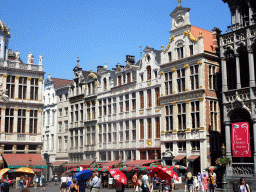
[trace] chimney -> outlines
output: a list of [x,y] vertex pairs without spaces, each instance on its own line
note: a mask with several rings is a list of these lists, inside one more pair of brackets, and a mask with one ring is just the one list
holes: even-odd
[[135,56],[130,55],[126,55],[126,63],[129,62],[129,64],[134,65],[135,61]]
[[220,29],[216,27],[214,27],[213,31],[212,29],[213,41],[213,45],[212,47],[213,53],[218,54],[219,52],[219,36],[221,33]]

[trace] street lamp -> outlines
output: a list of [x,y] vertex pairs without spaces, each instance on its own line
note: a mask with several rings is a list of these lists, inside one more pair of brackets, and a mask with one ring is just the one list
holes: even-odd
[[[226,187],[227,183],[226,178],[226,169],[224,165],[223,167],[224,169],[222,181],[222,185],[223,191],[226,191]],[[221,150],[223,158],[225,157],[226,152],[226,148],[223,142],[222,145]]]

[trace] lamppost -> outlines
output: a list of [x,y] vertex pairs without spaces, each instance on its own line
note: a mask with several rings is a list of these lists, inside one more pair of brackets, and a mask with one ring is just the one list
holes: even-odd
[[[227,185],[226,176],[226,166],[224,165],[223,167],[224,171],[223,171],[222,186],[222,190],[225,191],[227,190],[226,185]],[[221,149],[222,155],[223,159],[224,158],[226,153],[226,148],[223,142],[222,145]]]

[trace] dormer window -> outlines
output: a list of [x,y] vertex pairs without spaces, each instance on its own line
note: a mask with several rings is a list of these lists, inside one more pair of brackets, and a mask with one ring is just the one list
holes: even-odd
[[193,45],[189,45],[190,55],[191,57],[193,54]]
[[144,78],[143,79],[143,74],[141,74],[141,82],[143,82]]
[[168,52],[169,62],[173,61],[172,60],[172,52]]
[[104,78],[103,83],[104,90],[108,89],[107,88],[107,83],[106,78]]
[[177,51],[178,59],[184,58],[183,57],[183,47],[179,47],[178,49],[177,47]]
[[151,66],[147,66],[147,80],[151,80]]
[[121,76],[118,76],[118,86],[121,86],[122,82],[121,81]]
[[131,74],[129,73],[127,73],[127,83],[130,83],[131,81]]

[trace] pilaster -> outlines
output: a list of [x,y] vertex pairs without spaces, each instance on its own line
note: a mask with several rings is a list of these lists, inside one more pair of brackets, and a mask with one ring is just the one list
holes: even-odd
[[27,80],[27,99],[29,102],[30,98],[31,86],[31,77],[28,77]]
[[255,85],[255,75],[254,71],[255,73],[254,69],[255,71],[254,66],[254,54],[252,50],[249,50],[248,52],[249,66],[250,82],[250,87],[254,87]]
[[227,87],[227,71],[226,64],[226,60],[223,56],[221,59],[222,74],[222,91],[224,92],[228,90]]
[[200,123],[200,127],[205,127],[206,123],[205,121],[206,117],[205,102],[205,98],[203,97],[198,98],[199,100],[199,111]]
[[240,89],[241,87],[241,79],[240,66],[240,62],[239,55],[237,54],[235,55],[236,59],[236,67],[237,81],[237,89]]
[[25,133],[28,134],[29,134],[29,123],[30,113],[30,109],[26,109],[26,122]]
[[172,85],[173,91],[172,89],[173,93],[174,94],[178,92],[177,81],[177,72],[175,68],[174,68],[170,71],[172,71]]
[[5,133],[5,119],[6,107],[2,107],[1,112],[1,133]]
[[15,76],[15,92],[14,97],[17,101],[18,98],[18,94],[19,84],[19,76]]
[[190,75],[189,71],[190,73],[189,68],[190,70],[189,65],[184,65],[185,71],[185,91],[187,91],[191,90],[190,84],[191,86],[190,79]]
[[14,116],[13,129],[13,133],[17,133],[17,128],[18,114],[18,108],[14,108]]
[[201,89],[205,88],[205,75],[204,70],[205,72],[204,68],[205,70],[205,63],[203,61],[199,61],[198,64],[198,72],[199,84],[199,88]]

